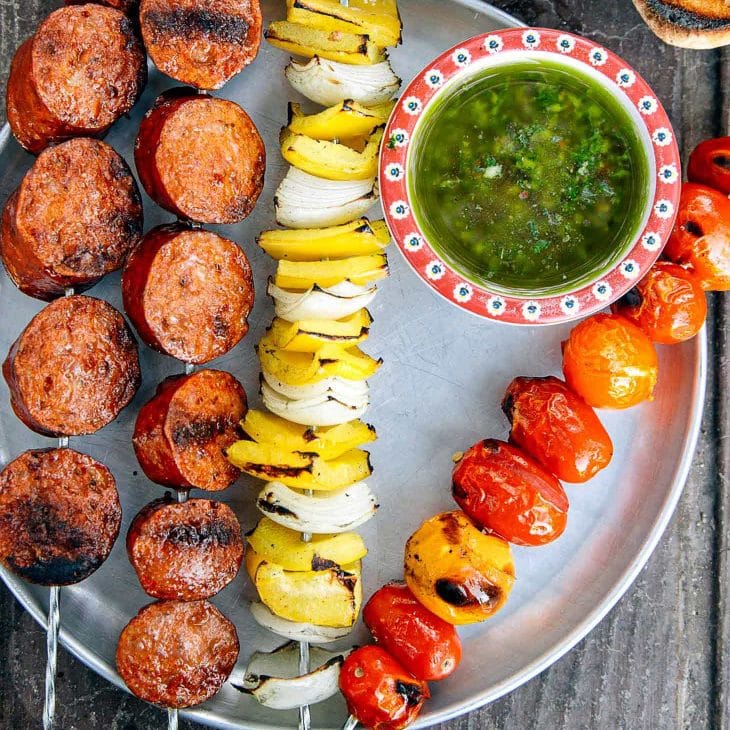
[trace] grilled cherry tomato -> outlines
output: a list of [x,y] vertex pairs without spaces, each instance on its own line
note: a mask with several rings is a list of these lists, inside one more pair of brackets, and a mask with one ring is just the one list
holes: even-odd
[[514,379],[508,387],[502,403],[502,408],[512,425],[510,441],[517,445],[559,479],[571,483],[581,483],[587,481],[609,464],[613,453],[613,445],[608,434],[592,408],[562,381],[554,376],[537,378],[519,377]]
[[455,466],[452,478],[452,493],[457,503],[474,522],[514,544],[536,546],[551,542],[562,534],[567,524],[568,499],[559,481],[536,462],[515,446],[493,439],[488,439],[473,445]]
[[612,306],[612,311],[625,317],[641,328],[653,342],[663,344],[676,344],[692,338],[699,332],[707,316],[707,306],[705,293],[695,275],[678,265],[669,262],[661,261],[655,265],[638,285]]
[[676,224],[663,252],[670,260],[691,270],[697,277],[705,290],[730,290],[730,200],[723,194],[709,187],[693,183],[686,183],[682,189]]
[[391,583],[381,588],[370,599],[363,610],[363,618],[377,643],[383,647],[417,679],[428,681],[442,680],[454,672],[461,659],[461,642],[454,626],[441,619],[419,603],[404,583]]
[[484,534],[461,510],[437,515],[424,522],[406,543],[404,567],[406,583],[413,594],[421,604],[441,618],[452,624],[468,624],[484,621],[503,607],[514,584],[514,564],[509,544],[497,536]]
[[688,178],[691,182],[703,184],[730,195],[730,137],[720,137],[703,141],[691,153],[688,166]]
[[583,321],[573,329],[567,341],[563,343],[563,369],[567,384],[592,407],[624,409],[653,398],[653,393],[658,377],[658,358],[653,344],[641,329],[625,318],[617,315],[597,314]]
[[365,727],[375,730],[401,730],[416,720],[425,699],[430,697],[428,684],[411,676],[384,648],[376,646],[365,646],[354,651],[346,658],[341,669],[339,683],[350,713]]

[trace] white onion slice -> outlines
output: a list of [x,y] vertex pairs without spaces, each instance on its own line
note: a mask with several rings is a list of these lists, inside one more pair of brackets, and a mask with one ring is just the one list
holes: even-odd
[[[368,306],[373,300],[377,292],[377,286],[359,286],[347,281],[326,289],[315,287],[305,292],[292,292],[279,288],[270,281],[268,285],[267,293],[274,299],[276,316],[291,322],[314,319],[340,319],[352,315],[360,309]],[[347,291],[351,293],[336,293]]]
[[313,624],[293,622],[275,615],[267,606],[260,602],[253,602],[251,606],[251,614],[258,624],[275,634],[294,641],[305,641],[311,644],[327,644],[343,638],[352,632],[352,628],[341,628],[321,627]]
[[328,378],[315,383],[299,386],[288,385],[277,379],[267,371],[262,369],[262,375],[267,384],[275,391],[287,399],[304,401],[326,397],[330,397],[352,407],[361,407],[363,403],[367,403],[369,396],[369,386],[367,381],[353,381],[338,377]]
[[316,704],[325,700],[337,693],[340,668],[349,652],[330,652],[315,646],[310,649],[309,673],[299,675],[299,648],[296,642],[291,641],[270,653],[255,652],[248,663],[242,685],[233,685],[240,691],[254,696],[260,704],[272,709],[283,710],[292,709],[305,705]]
[[371,65],[356,66],[330,61],[316,56],[306,63],[292,60],[285,70],[285,74],[290,83],[297,91],[313,101],[328,107],[350,98],[365,105],[378,104],[390,100],[398,91],[401,81],[395,74],[389,61]]
[[361,181],[331,181],[311,175],[292,166],[278,188],[274,199],[277,221],[280,225],[292,228],[318,228],[344,224],[364,215],[379,198],[377,182],[374,178]]
[[276,415],[301,425],[322,427],[339,425],[363,417],[369,405],[369,399],[367,395],[363,397],[354,405],[340,401],[331,395],[323,395],[305,400],[293,400],[282,395],[273,389],[264,381],[261,386],[262,399],[266,408]]
[[360,482],[340,490],[324,493],[320,496],[303,494],[294,490],[279,482],[270,482],[259,494],[257,500],[257,508],[272,520],[295,531],[317,534],[337,534],[350,531],[363,524],[373,517],[378,507],[376,498],[365,482]]

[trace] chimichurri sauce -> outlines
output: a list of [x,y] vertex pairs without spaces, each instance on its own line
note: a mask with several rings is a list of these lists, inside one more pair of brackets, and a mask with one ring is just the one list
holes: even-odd
[[563,65],[528,61],[487,69],[464,86],[437,101],[422,120],[409,164],[409,184],[417,219],[436,249],[449,263],[469,277],[510,290],[555,293],[587,281],[619,259],[640,225],[648,193],[648,173],[640,138],[628,113],[596,80]]

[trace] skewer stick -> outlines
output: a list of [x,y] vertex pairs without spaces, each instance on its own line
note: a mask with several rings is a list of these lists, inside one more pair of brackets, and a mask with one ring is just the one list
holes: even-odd
[[[60,623],[60,586],[51,586],[49,590],[49,604],[47,618],[46,646],[47,652],[43,716],[43,730],[53,730],[55,718],[57,658],[58,650],[58,638]],[[69,444],[69,436],[59,436],[58,441],[58,448],[67,448]],[[65,288],[64,296],[68,297],[74,294],[73,288]]]
[[[309,644],[305,641],[299,641],[299,670],[300,674],[306,674],[310,672],[309,665],[310,661],[309,654]],[[310,706],[306,705],[299,706],[299,730],[310,730],[311,726]],[[312,538],[311,533],[302,533],[301,538],[303,542],[310,542]],[[305,495],[312,496],[312,490],[305,490]]]
[[[179,716],[179,712],[177,708],[168,708],[167,712],[168,718],[168,730],[178,730]],[[177,489],[177,499],[178,503],[184,503],[188,500],[189,494],[189,490],[185,489]],[[193,373],[194,369],[194,365],[191,363],[185,363],[185,375],[189,375]]]
[[45,690],[43,716],[43,730],[52,730],[54,725],[56,692],[55,687],[55,682],[57,666],[57,656],[58,634],[60,619],[60,586],[51,586],[49,593],[49,604],[47,620],[47,635],[46,639],[47,649],[47,657],[45,681]]

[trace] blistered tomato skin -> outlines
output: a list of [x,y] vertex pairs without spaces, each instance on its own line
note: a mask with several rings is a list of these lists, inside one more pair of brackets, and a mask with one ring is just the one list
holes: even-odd
[[502,409],[512,425],[510,440],[559,479],[571,483],[584,483],[609,464],[613,454],[613,445],[608,434],[592,408],[562,381],[554,376],[536,378],[522,377],[515,378],[508,387],[502,403]]
[[408,540],[405,551],[404,574],[409,589],[420,603],[443,620],[455,625],[478,623],[491,617],[505,605],[514,584],[514,563],[509,543],[494,535],[485,534],[460,510],[439,514],[425,521]]
[[709,187],[693,183],[686,183],[682,188],[676,224],[664,250],[665,256],[675,263],[680,264],[694,273],[705,290],[730,290],[730,200],[720,192]]
[[625,317],[641,328],[653,342],[660,344],[676,344],[693,338],[704,324],[707,314],[706,296],[700,283],[693,273],[676,264],[662,261],[656,264],[639,284],[619,301],[612,306],[612,311]]
[[703,141],[691,153],[688,166],[688,178],[691,182],[703,184],[730,195],[730,137],[726,136]]
[[363,618],[377,643],[385,649],[417,679],[428,681],[442,680],[451,675],[460,662],[462,651],[460,639],[454,627],[421,605],[404,583],[392,583],[383,587],[372,596],[364,608]]
[[567,497],[559,481],[536,462],[515,446],[490,438],[472,446],[454,468],[452,479],[452,493],[457,503],[476,524],[515,544],[529,546],[544,545],[558,538],[565,530],[569,505]]
[[563,369],[567,385],[594,408],[624,409],[652,399],[658,376],[658,359],[653,343],[641,329],[627,319],[619,315],[597,314],[583,321],[573,329],[567,341],[563,343]]
[[428,684],[411,676],[384,648],[376,646],[366,646],[352,652],[345,661],[341,669],[339,683],[350,713],[365,727],[374,730],[401,730],[414,722],[421,710],[424,700],[430,697]]

